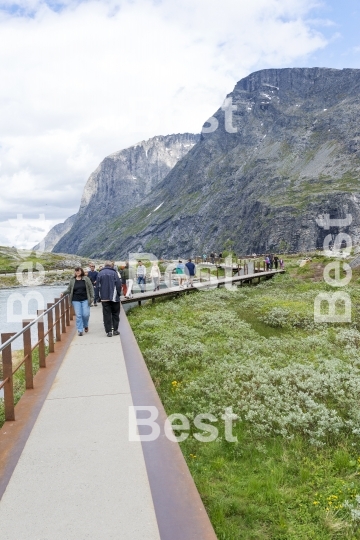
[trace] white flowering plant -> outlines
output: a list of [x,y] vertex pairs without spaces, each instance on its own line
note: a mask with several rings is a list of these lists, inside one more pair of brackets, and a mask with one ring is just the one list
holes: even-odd
[[[304,274],[294,265],[294,271],[252,287],[242,287],[235,290],[218,289],[186,295],[175,300],[146,305],[130,311],[129,319],[157,389],[168,414],[181,413],[192,419],[199,413],[210,413],[220,418],[226,407],[231,407],[238,419],[235,428],[239,443],[228,443],[222,435],[217,441],[207,445],[188,440],[181,445],[214,524],[219,538],[266,538],[303,539],[358,538],[357,497],[360,492],[360,327],[357,318],[360,302],[360,293],[356,281],[345,288],[352,298],[353,313],[352,322],[345,324],[315,324],[313,318],[313,303],[317,293],[330,290],[327,284],[313,278],[320,262],[315,260]],[[345,504],[345,486],[351,486],[350,507]],[[231,494],[237,492],[236,502]]]

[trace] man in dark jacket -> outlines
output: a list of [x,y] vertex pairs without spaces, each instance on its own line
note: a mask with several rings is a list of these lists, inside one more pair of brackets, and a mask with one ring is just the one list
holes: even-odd
[[187,281],[186,286],[188,287],[190,283],[191,288],[192,286],[193,288],[193,280],[196,274],[196,267],[194,263],[193,263],[191,259],[188,259],[188,261],[185,265],[185,273],[187,277]]
[[273,254],[270,253],[269,257],[270,265],[270,270],[274,269],[273,268],[274,258]]
[[90,266],[90,271],[88,271],[88,276],[92,283],[94,288],[94,306],[97,306],[98,298],[98,289],[96,281],[97,279],[98,273],[95,269],[95,265],[92,263],[90,263],[89,268]]
[[[102,306],[103,312],[103,319],[106,333],[108,337],[112,337],[112,335],[120,335],[118,330],[120,315],[120,306],[121,284],[117,271],[112,266],[111,261],[106,261],[102,270],[98,273],[97,280],[98,291]],[[114,330],[112,334],[112,329]]]

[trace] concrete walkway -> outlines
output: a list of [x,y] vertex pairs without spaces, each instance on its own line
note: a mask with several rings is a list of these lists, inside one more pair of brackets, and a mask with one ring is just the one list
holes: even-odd
[[158,528],[141,443],[128,441],[128,408],[132,403],[128,378],[119,337],[107,338],[103,328],[101,306],[91,308],[90,332],[82,337],[76,336],[71,344],[0,503],[0,540],[160,540]]

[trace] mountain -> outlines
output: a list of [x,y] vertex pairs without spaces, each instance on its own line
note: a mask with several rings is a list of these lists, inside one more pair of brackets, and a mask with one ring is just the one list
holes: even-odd
[[199,135],[186,133],[163,136],[157,136],[107,156],[90,176],[84,189],[79,210],[72,221],[72,225],[53,246],[53,251],[60,253],[89,253],[88,245],[92,243],[92,239],[97,235],[107,230],[107,224],[113,219],[123,214],[142,202],[145,197],[161,182],[180,159],[184,157],[199,139]]
[[306,250],[321,246],[329,231],[319,227],[315,220],[321,214],[329,214],[333,219],[352,214],[352,225],[341,229],[352,236],[353,243],[360,241],[360,69],[290,68],[258,71],[239,81],[227,97],[235,108],[231,122],[225,127],[225,110],[219,109],[214,115],[219,127],[210,133],[203,133],[197,143],[131,212],[122,211],[101,231],[84,240],[78,254],[115,258],[126,257],[129,252],[152,252],[158,256],[175,257],[231,248],[242,254],[272,250]]
[[34,246],[33,250],[38,251],[40,250],[46,252],[51,252],[55,246],[59,241],[71,228],[74,223],[76,218],[76,213],[68,218],[62,223],[55,225],[44,238],[40,243]]

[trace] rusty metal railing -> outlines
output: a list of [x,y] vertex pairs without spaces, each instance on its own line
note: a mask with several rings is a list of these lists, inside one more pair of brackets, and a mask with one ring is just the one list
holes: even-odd
[[[33,389],[33,352],[38,347],[39,368],[46,368],[46,337],[48,341],[49,353],[54,352],[55,348],[55,342],[61,341],[61,334],[66,332],[66,327],[70,325],[70,321],[74,316],[73,308],[69,301],[69,296],[67,295],[59,299],[57,297],[53,303],[47,303],[47,310],[38,310],[36,318],[32,320],[26,319],[22,320],[23,329],[16,333],[1,333],[1,341],[0,352],[2,356],[3,380],[0,384],[0,390],[4,388],[4,405],[5,421],[15,421],[15,415],[14,384],[13,378],[16,372],[24,365],[25,373],[25,389]],[[17,365],[13,370],[12,349],[12,343],[22,335],[23,337],[23,345],[24,355],[21,361]],[[32,345],[31,329],[37,323],[38,341]],[[47,330],[45,333],[45,325],[44,320],[47,316]]]

